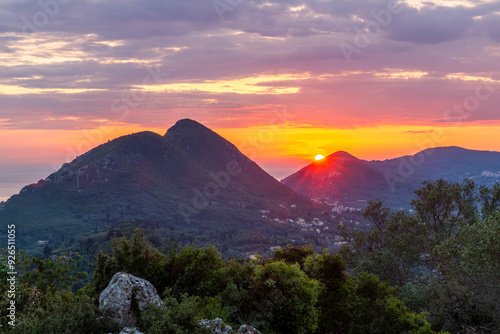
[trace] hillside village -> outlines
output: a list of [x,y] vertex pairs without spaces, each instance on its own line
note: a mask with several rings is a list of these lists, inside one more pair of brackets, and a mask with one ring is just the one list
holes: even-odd
[[[326,201],[321,202],[329,206],[330,211],[324,213],[324,217],[320,218],[316,217],[307,219],[299,217],[295,218],[278,216],[277,212],[286,212],[288,208],[285,204],[280,204],[274,213],[269,210],[260,209],[262,220],[268,223],[277,224],[288,227],[295,228],[301,239],[290,239],[288,244],[293,245],[311,244],[312,240],[312,246],[327,246],[331,249],[337,249],[348,243],[339,235],[338,226],[347,226],[357,230],[369,230],[372,226],[365,221],[361,214],[363,210],[359,208],[341,205],[338,201],[330,203]],[[287,245],[274,245],[269,250],[274,251]],[[296,208],[296,204],[291,204],[290,209]],[[319,203],[321,201],[315,200]]]

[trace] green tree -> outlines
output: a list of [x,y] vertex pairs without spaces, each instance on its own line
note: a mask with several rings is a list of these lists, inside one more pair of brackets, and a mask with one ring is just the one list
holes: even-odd
[[[440,270],[445,273],[446,292],[453,297],[446,300],[447,308],[437,304],[438,308],[450,310],[448,318],[441,321],[452,331],[461,329],[465,326],[480,328],[484,331],[500,331],[500,286],[499,282],[500,274],[500,210],[489,214],[487,219],[464,227],[455,235],[447,240],[437,249],[437,253],[443,260],[444,265]],[[443,318],[440,311],[436,311],[434,316]]]
[[422,238],[425,233],[421,233],[421,228],[416,217],[402,211],[390,214],[389,209],[382,206],[381,202],[370,201],[363,215],[375,226],[371,231],[358,231],[341,228],[341,234],[349,242],[348,246],[342,247],[340,251],[349,266],[356,272],[369,272],[375,274],[383,280],[396,285],[402,285],[414,279],[419,267],[423,265],[422,248]]
[[200,327],[199,323],[203,318],[201,313],[202,305],[199,297],[190,296],[183,294],[180,298],[180,302],[169,294],[169,290],[166,290],[166,297],[162,300],[167,304],[165,308],[154,305],[151,305],[146,311],[141,314],[139,321],[139,327],[149,334],[207,334],[211,331]]
[[165,277],[168,286],[172,287],[172,294],[177,297],[184,293],[191,295],[204,296],[216,296],[225,289],[228,279],[225,273],[225,264],[220,253],[215,247],[211,246],[207,248],[199,248],[189,245],[184,247],[179,251],[175,248],[169,252],[164,265],[166,274]]
[[[421,239],[423,242],[423,251],[427,253],[432,257],[433,248],[454,234],[462,227],[475,222],[478,218],[477,214],[475,186],[471,179],[466,179],[463,184],[453,183],[440,179],[435,182],[424,182],[423,186],[415,192],[417,199],[412,201],[411,203],[415,210],[418,223],[422,230],[418,232],[425,234],[425,239]],[[437,264],[432,262],[428,264],[435,268]]]
[[351,277],[347,282],[347,288],[349,292],[345,301],[350,316],[350,320],[342,323],[344,333],[360,334],[364,333],[369,334],[410,333],[429,334],[434,333],[424,314],[415,314],[409,311],[403,303],[395,297],[396,288],[390,288],[387,283],[382,283],[376,276],[365,273],[361,273],[360,275]]
[[[21,314],[18,314],[15,329],[11,332],[22,334],[28,333],[35,334],[55,333],[68,334],[82,334],[86,333],[91,334],[103,334],[108,333],[110,329],[108,324],[103,321],[102,314],[94,302],[94,298],[84,295],[75,295],[70,294],[62,295],[53,295],[49,293],[43,297],[51,301],[35,307],[30,307]],[[120,330],[115,327],[110,330]]]
[[304,264],[307,258],[315,253],[311,246],[300,247],[292,247],[289,245],[284,249],[277,248],[271,261],[282,261],[288,264],[299,264],[300,268],[303,269]]
[[[397,294],[414,312],[430,311],[429,318],[435,330],[447,330],[455,332],[472,328],[483,328],[483,330],[499,330],[498,318],[499,312],[495,301],[499,298],[497,285],[498,277],[499,250],[496,244],[498,237],[498,213],[499,185],[489,189],[483,187],[478,190],[472,181],[467,180],[460,184],[439,180],[435,182],[425,182],[421,188],[416,191],[417,199],[411,201],[415,214],[400,212],[390,214],[382,207],[381,203],[371,202],[364,215],[374,224],[373,230],[368,232],[359,232],[346,229],[342,230],[344,236],[351,244],[341,250],[352,270],[358,273],[364,271],[378,275],[381,279],[399,287]],[[477,206],[479,198],[482,205],[482,215],[479,216]]]
[[43,253],[45,257],[50,257],[51,253],[52,255],[52,250],[50,246],[47,243],[44,248],[44,249]]
[[375,276],[363,272],[356,276],[351,276],[344,272],[346,268],[340,254],[328,254],[325,250],[323,254],[308,258],[305,265],[306,271],[310,276],[316,278],[322,285],[318,303],[319,313],[318,332],[323,334],[346,333],[433,333],[427,320],[425,314],[414,314],[395,296],[396,288],[390,288],[387,283],[383,283]]
[[34,287],[39,291],[43,293],[47,292],[64,291],[70,290],[73,285],[89,275],[85,272],[74,273],[77,266],[77,261],[83,258],[77,253],[73,253],[69,255],[62,254],[54,259],[30,258],[25,252],[21,250],[18,255],[17,268],[18,266],[20,284],[29,287]]
[[330,254],[325,251],[321,254],[308,257],[304,265],[306,273],[312,278],[320,282],[321,286],[317,304],[318,312],[318,332],[326,334],[338,332],[340,328],[348,327],[347,323],[350,321],[350,316],[349,311],[346,307],[345,301],[349,293],[348,289],[346,289],[346,285],[349,275],[344,272],[346,268],[343,260],[341,254]]
[[489,216],[496,212],[500,210],[500,183],[496,183],[491,189],[481,185],[479,195],[481,201],[482,207],[482,216],[485,220]]
[[121,271],[143,278],[151,282],[157,289],[165,286],[164,281],[164,257],[147,239],[141,229],[136,229],[130,239],[124,236],[113,240],[113,246],[112,255],[106,255],[101,250],[96,259],[94,278],[94,286],[98,292],[102,291],[108,284],[114,274]]
[[320,288],[319,283],[315,280],[308,277],[300,268],[297,264],[289,265],[283,262],[270,262],[256,268],[254,276],[252,280],[252,284],[249,288],[252,299],[254,310],[249,316],[250,323],[254,324],[258,328],[267,333],[271,331],[278,333],[309,333],[314,331],[317,326],[317,310],[315,306],[317,302]]

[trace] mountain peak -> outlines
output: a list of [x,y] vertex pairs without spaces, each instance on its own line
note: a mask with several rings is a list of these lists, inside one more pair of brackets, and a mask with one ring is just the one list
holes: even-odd
[[167,133],[164,135],[167,136],[173,133],[177,132],[208,131],[212,131],[200,123],[194,120],[187,118],[186,119],[182,119],[177,121],[174,126],[168,129]]
[[[142,132],[121,137],[92,149],[64,166],[44,180],[23,188],[23,192],[10,198],[7,205],[0,209],[0,221],[22,225],[22,221],[29,222],[29,229],[37,232],[17,241],[24,249],[36,246],[31,239],[36,234],[35,240],[44,240],[48,228],[56,235],[64,235],[69,238],[76,238],[99,227],[99,233],[104,222],[108,231],[113,231],[113,224],[128,224],[133,221],[160,229],[160,235],[177,235],[177,227],[188,233],[191,241],[205,242],[205,235],[215,236],[209,242],[222,242],[216,236],[226,233],[234,234],[235,249],[240,252],[239,240],[246,240],[249,232],[265,230],[278,227],[263,220],[258,210],[267,210],[281,215],[282,208],[296,206],[295,210],[285,210],[292,217],[304,216],[315,208],[315,204],[300,196],[268,174],[227,140],[201,124],[189,119],[182,119],[171,128],[164,137],[152,132]],[[245,249],[250,252],[256,252],[262,247],[260,243]]]
[[[197,153],[204,152],[208,154],[212,154],[214,148],[231,147],[232,150],[234,146],[225,139],[207,127],[191,119],[181,119],[174,124],[167,132],[164,136],[170,143],[183,151],[192,153],[197,152]],[[235,146],[233,150],[237,150]]]
[[358,159],[357,158],[347,152],[343,151],[338,151],[330,155],[329,156],[329,157],[334,158],[354,159]]

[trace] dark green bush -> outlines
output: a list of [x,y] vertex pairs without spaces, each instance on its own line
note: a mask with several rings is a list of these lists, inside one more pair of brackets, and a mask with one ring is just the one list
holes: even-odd
[[45,296],[46,302],[44,306],[39,306],[35,308],[31,308],[22,313],[17,315],[16,327],[13,333],[27,334],[25,333],[36,334],[58,333],[63,334],[82,334],[87,333],[91,334],[108,333],[109,325],[101,319],[101,313],[91,297],[83,295],[75,296],[65,295],[61,296],[57,295]]
[[[167,295],[163,300],[166,304],[166,308],[155,305],[150,305],[147,310],[142,313],[139,320],[139,327],[148,334],[197,334],[210,333],[209,330],[200,327],[199,322],[203,319],[202,312],[202,306],[199,297],[190,297],[184,293],[180,298],[180,302],[174,297]],[[166,294],[169,294],[168,289]]]

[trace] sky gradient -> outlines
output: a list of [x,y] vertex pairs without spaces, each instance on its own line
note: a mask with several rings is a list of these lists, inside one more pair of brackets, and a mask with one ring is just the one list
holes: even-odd
[[314,0],[309,1],[199,0],[106,0],[4,0],[0,5],[0,200],[4,200],[25,185],[43,178],[76,156],[112,138],[138,131],[149,130],[162,134],[179,119],[192,118],[215,130],[247,153],[272,175],[280,179],[308,163],[318,154],[327,155],[342,149],[362,159],[384,159],[414,153],[428,147],[454,145],[472,149],[500,151],[500,1],[444,1]]

